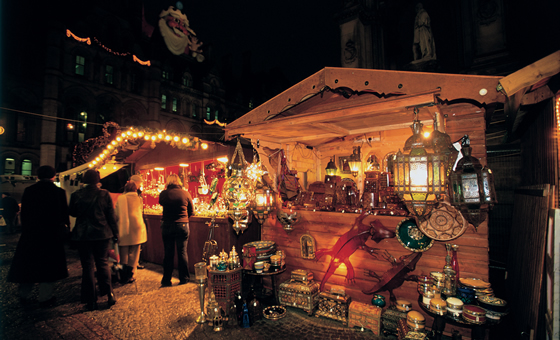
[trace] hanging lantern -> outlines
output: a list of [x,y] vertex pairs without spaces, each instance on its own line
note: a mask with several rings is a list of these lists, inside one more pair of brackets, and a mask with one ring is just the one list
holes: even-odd
[[255,197],[252,206],[252,211],[254,215],[257,219],[260,224],[262,224],[268,216],[274,205],[273,202],[273,196],[269,187],[265,184],[259,182],[255,191],[254,195]]
[[253,202],[254,190],[253,182],[244,174],[244,169],[246,164],[239,140],[232,158],[232,163],[238,154],[241,161],[240,163],[233,163],[231,166],[231,176],[223,183],[222,195],[227,206],[227,214],[233,221],[233,228],[238,235],[240,230],[242,233],[247,227],[247,220],[249,216],[249,211],[251,203]]
[[353,154],[349,156],[348,162],[352,174],[355,178],[358,175],[361,169],[361,163],[362,165],[360,151],[360,146],[357,146],[353,148]]
[[337,171],[337,168],[335,163],[332,158],[331,158],[327,165],[326,169],[325,170],[327,176],[335,176]]
[[490,169],[482,166],[476,157],[471,156],[472,149],[470,146],[470,140],[466,134],[462,141],[462,147],[461,151],[464,156],[457,162],[456,169],[450,175],[450,198],[451,204],[461,211],[464,218],[476,228],[486,219],[488,211],[497,203],[496,194],[494,186],[493,175]]
[[446,190],[446,169],[448,162],[448,156],[444,153],[438,153],[435,149],[431,138],[426,139],[423,135],[422,129],[423,125],[417,118],[418,109],[415,109],[415,118],[411,127],[414,134],[406,141],[402,152],[399,150],[394,159],[393,170],[395,191],[404,202],[411,214],[422,217],[430,213],[440,197]]

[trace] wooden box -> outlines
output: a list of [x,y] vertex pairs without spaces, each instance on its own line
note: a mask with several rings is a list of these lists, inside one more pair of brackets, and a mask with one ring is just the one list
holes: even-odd
[[209,287],[214,293],[216,300],[225,312],[229,314],[230,305],[234,298],[234,294],[238,291],[242,293],[242,268],[236,268],[238,269],[224,271],[208,270],[209,280]]
[[348,324],[348,311],[349,305],[351,301],[351,297],[345,295],[343,291],[342,294],[338,293],[334,290],[331,290],[331,292],[321,292],[318,297],[317,309],[315,312],[315,316],[317,317],[321,316],[339,321],[342,321],[345,326]]
[[398,335],[398,324],[399,320],[403,319],[406,324],[407,317],[407,312],[403,312],[396,309],[396,306],[392,306],[383,311],[381,319],[383,328],[383,333],[385,336],[389,334]]
[[356,326],[365,328],[370,330],[376,335],[380,335],[381,321],[382,308],[375,306],[355,301],[351,301],[348,312],[348,327],[354,327]]
[[305,310],[311,316],[317,305],[319,290],[319,283],[312,280],[302,282],[302,281],[291,279],[280,284],[278,295],[279,303],[282,305],[299,308]]
[[303,269],[296,269],[291,272],[291,279],[297,281],[304,282],[313,280],[313,273],[307,270]]

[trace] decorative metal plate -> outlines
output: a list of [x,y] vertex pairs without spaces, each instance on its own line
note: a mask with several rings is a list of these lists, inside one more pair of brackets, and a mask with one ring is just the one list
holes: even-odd
[[249,247],[254,246],[258,252],[259,249],[260,250],[264,250],[270,248],[272,248],[275,244],[275,242],[273,241],[263,240],[261,241],[256,241],[244,244],[244,247]]
[[478,300],[486,304],[494,306],[504,307],[508,304],[507,303],[505,300],[491,296],[484,295],[482,296],[478,296]]
[[427,250],[431,248],[434,242],[434,241],[422,232],[418,227],[414,218],[406,218],[401,220],[396,227],[396,236],[400,244],[405,248],[410,251],[417,252],[422,252]]
[[284,306],[280,306],[276,305],[278,306],[272,306],[268,307],[263,310],[263,314],[266,319],[273,320],[277,320],[282,318],[286,316],[287,311],[285,307]]
[[472,288],[484,289],[489,288],[490,288],[491,284],[480,279],[476,278],[460,278],[459,281],[462,285]]
[[447,241],[455,239],[462,235],[466,230],[468,226],[468,222],[463,217],[459,211],[450,205],[442,201],[428,216],[427,219],[423,220],[418,226],[421,231],[429,237],[435,240],[442,241]]

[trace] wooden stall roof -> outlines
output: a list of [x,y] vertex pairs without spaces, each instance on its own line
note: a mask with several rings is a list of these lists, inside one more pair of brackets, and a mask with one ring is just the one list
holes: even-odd
[[[504,103],[507,97],[496,89],[502,77],[377,70],[366,69],[334,68],[327,67],[290,88],[231,123],[225,129],[226,140],[242,134],[245,137],[284,143],[297,142],[316,147],[334,139],[359,135],[374,131],[398,129],[408,127],[412,121],[412,107],[433,107],[429,110],[442,110],[458,105],[474,105],[483,110],[497,103]],[[427,116],[421,119],[431,123],[433,117]]]

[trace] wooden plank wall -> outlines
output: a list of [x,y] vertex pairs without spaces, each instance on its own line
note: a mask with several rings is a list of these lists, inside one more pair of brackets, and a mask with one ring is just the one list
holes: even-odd
[[[279,249],[285,250],[287,254],[286,262],[288,270],[278,278],[277,283],[289,279],[291,269],[307,269],[313,272],[315,279],[320,282],[325,274],[331,260],[330,256],[325,256],[319,261],[302,259],[300,255],[300,235],[307,233],[315,238],[318,249],[329,248],[335,244],[339,237],[349,230],[358,214],[297,210],[302,220],[294,226],[295,230],[289,234],[282,229],[274,214],[263,224],[262,239],[275,241]],[[488,224],[485,220],[478,228],[477,233],[471,225],[462,236],[449,242],[459,245],[458,258],[462,277],[473,277],[488,281]],[[377,281],[365,273],[369,269],[381,275],[392,266],[383,258],[375,259],[363,250],[357,250],[349,258],[355,270],[356,279],[354,285],[345,281],[346,269],[344,265],[340,266],[326,284],[326,290],[331,285],[343,285],[354,301],[370,303],[371,295],[362,294],[362,290],[367,290],[373,287]],[[483,114],[456,115],[447,121],[447,131],[453,142],[459,139],[465,134],[469,134],[474,156],[479,158],[482,164],[486,164],[485,123]],[[410,129],[381,132],[381,142],[362,145],[363,158],[373,152],[381,161],[386,154],[400,150],[411,133]],[[412,275],[428,275],[432,271],[441,271],[445,263],[445,242],[435,241],[432,248],[424,252]],[[378,244],[369,239],[366,244],[371,247],[386,250],[395,258],[412,253],[401,246],[397,238],[383,240]],[[406,299],[412,302],[415,310],[422,311],[418,305],[417,282],[406,282],[394,292],[397,298]],[[367,224],[375,218],[379,219],[385,227],[393,230],[404,217],[386,216],[369,216],[363,222]],[[446,333],[451,333],[451,329],[458,329],[466,340],[470,335],[470,331],[447,325]],[[332,148],[337,152],[337,156],[351,154],[351,146],[342,152],[339,148]],[[426,326],[431,327],[432,319],[427,316]],[[327,159],[321,168],[326,167],[326,163],[331,155],[322,155]],[[385,297],[389,302],[389,292],[381,292]],[[356,181],[362,180],[361,176]]]

